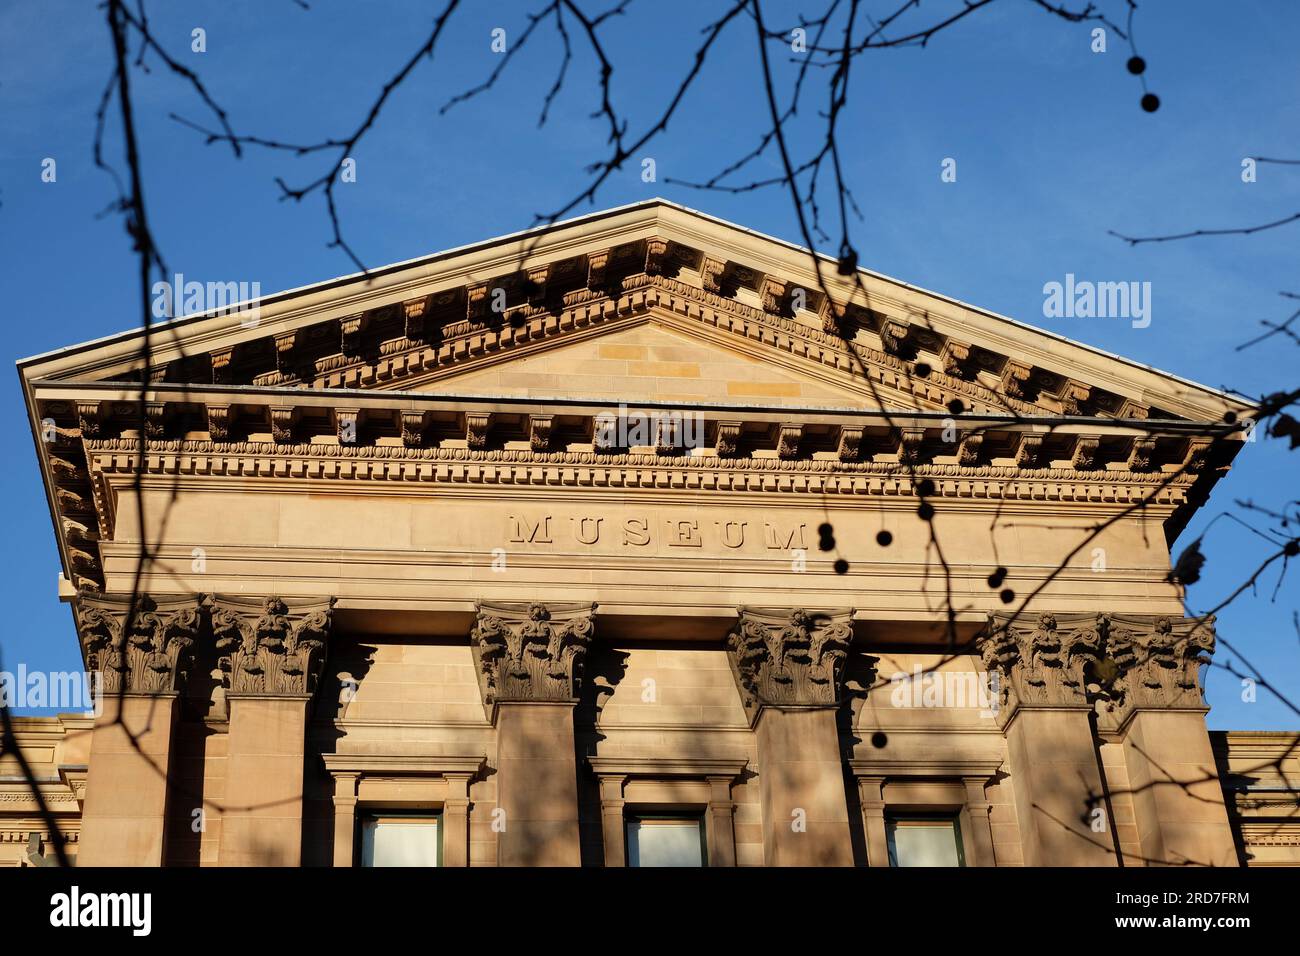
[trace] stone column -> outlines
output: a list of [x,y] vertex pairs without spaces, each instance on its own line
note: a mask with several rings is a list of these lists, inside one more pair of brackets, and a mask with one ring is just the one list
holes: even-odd
[[625,826],[623,789],[626,779],[626,774],[598,774],[602,812],[602,829],[604,853],[604,866],[609,867],[626,867]]
[[851,611],[818,612],[741,607],[739,620],[727,638],[728,657],[746,710],[758,739],[760,801],[763,815],[765,863],[772,866],[852,866],[853,858],[836,714],[842,702],[843,671],[852,638]]
[[964,814],[969,834],[966,838],[968,850],[966,861],[967,865],[979,867],[992,867],[997,866],[991,826],[992,805],[988,802],[984,788],[988,778],[980,776],[967,776],[962,779],[966,790],[966,799]]
[[447,794],[443,804],[442,824],[444,828],[443,841],[443,865],[447,867],[469,867],[469,783],[473,775],[469,773],[443,773],[447,788]]
[[1103,712],[1104,728],[1112,731],[1122,744],[1142,856],[1147,865],[1239,865],[1205,721],[1207,711],[1199,682],[1200,667],[1208,662],[1215,645],[1214,618],[1173,618],[1162,616],[1112,615],[1108,617],[1108,654],[1118,674],[1110,689],[1110,706]]
[[159,601],[143,595],[132,604],[131,596],[101,597],[81,595],[76,602],[77,625],[88,671],[97,672],[102,709],[96,718],[91,744],[78,857],[80,866],[162,866],[166,861],[165,833],[169,805],[175,797],[170,788],[172,736],[178,716],[178,692],[190,663],[201,618],[199,597]]
[[1117,857],[1106,807],[1084,673],[1086,666],[1100,656],[1105,620],[1096,614],[1043,614],[1036,617],[993,614],[979,643],[985,667],[997,684],[999,720],[1007,739],[1010,769],[1025,866],[1115,866]]
[[470,639],[486,713],[497,730],[497,767],[498,806],[504,813],[503,828],[498,835],[498,864],[509,866],[577,866],[581,863],[573,717],[586,654],[594,634],[594,604],[480,604]]
[[868,867],[889,867],[888,840],[885,816],[886,805],[883,796],[884,777],[858,777],[860,803],[862,811],[868,860]]
[[298,866],[301,862],[306,729],[310,703],[324,667],[334,599],[292,607],[277,597],[266,598],[259,606],[245,598],[214,598],[212,605],[212,629],[229,709],[229,748],[219,856],[221,866]]
[[339,773],[334,774],[335,792],[333,796],[333,803],[335,810],[333,852],[333,867],[352,867],[354,863],[356,832],[356,809],[358,802],[358,784],[360,773]]
[[710,788],[710,800],[708,806],[709,819],[706,826],[708,846],[708,863],[710,867],[734,867],[736,863],[736,852],[734,828],[734,804],[731,795],[732,776],[710,776],[706,778]]

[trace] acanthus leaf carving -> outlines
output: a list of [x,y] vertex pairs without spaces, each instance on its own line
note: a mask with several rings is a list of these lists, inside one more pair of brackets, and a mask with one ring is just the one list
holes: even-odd
[[477,605],[477,617],[470,635],[472,648],[485,707],[491,717],[500,703],[549,701],[571,702],[576,700],[581,684],[586,655],[594,635],[595,604],[503,604],[482,602]]
[[192,660],[192,651],[200,629],[201,596],[159,600],[142,594],[133,601],[130,595],[114,596],[95,596],[81,594],[77,601],[77,626],[89,672],[99,672],[99,689],[104,693],[165,695],[178,691]]
[[884,351],[888,354],[897,356],[905,353],[905,343],[910,330],[908,324],[893,320],[886,320],[880,324],[879,333]]
[[207,404],[206,409],[208,429],[210,439],[215,442],[223,442],[228,440],[229,434],[230,406],[226,404]]
[[1157,447],[1155,439],[1146,438],[1136,438],[1132,440],[1127,463],[1129,470],[1137,472],[1145,472],[1151,470]]
[[969,467],[977,465],[984,439],[984,433],[971,431],[963,435],[958,446],[957,457],[959,465]]
[[762,308],[767,313],[778,315],[785,314],[788,283],[781,279],[771,276],[764,276],[760,287]]
[[974,373],[972,358],[972,346],[949,338],[944,344],[940,352],[940,358],[945,374],[964,379],[972,377]]
[[1009,358],[1005,363],[1001,373],[1001,384],[1005,393],[1015,398],[1027,399],[1031,391],[1029,384],[1032,370],[1032,366]]
[[994,613],[977,643],[986,671],[996,678],[1000,701],[1007,706],[1004,721],[1017,706],[1096,707],[1104,729],[1114,731],[1137,709],[1204,708],[1199,669],[1208,663],[1215,646],[1214,617],[1192,618],[1157,615],[1097,614],[1041,614],[1035,622],[1009,613]]
[[738,620],[728,635],[726,645],[728,657],[745,709],[753,723],[764,706],[836,707],[841,703],[844,685],[844,671],[852,640],[852,611],[844,609],[824,612],[815,612],[800,608],[780,609],[740,607]]
[[724,278],[727,267],[727,261],[705,256],[702,261],[700,269],[700,275],[702,287],[706,292],[721,295],[723,291]]
[[100,434],[102,411],[102,404],[97,401],[87,401],[85,402],[77,402],[76,406],[78,419],[78,426],[83,438],[97,438]]
[[669,245],[667,240],[660,238],[649,238],[646,243],[646,254],[644,271],[649,275],[659,275],[664,272]]
[[1041,463],[1043,435],[1025,432],[1020,434],[1015,456],[1015,461],[1018,467],[1025,468],[1039,468]]
[[864,428],[857,426],[842,426],[839,431],[836,450],[837,458],[841,461],[856,461],[860,459]]
[[718,421],[716,429],[715,449],[718,457],[725,458],[735,456],[738,449],[738,440],[743,427],[742,423],[738,421]]
[[587,259],[587,287],[592,290],[600,290],[605,286],[607,269],[609,261],[609,254],[608,249],[588,254]]
[[491,424],[491,413],[483,412],[467,412],[465,415],[467,448],[481,450],[487,448],[487,439]]
[[1102,655],[1105,617],[1097,614],[1040,614],[1036,619],[998,612],[991,615],[978,645],[985,668],[991,678],[995,675],[999,699],[1005,709],[1004,720],[1019,706],[1088,707],[1087,673],[1091,664]]
[[1214,617],[1192,618],[1152,615],[1115,615],[1108,615],[1108,652],[1116,673],[1106,693],[1106,711],[1119,722],[1135,709],[1203,708],[1204,702],[1200,681],[1201,666],[1208,665],[1215,646]]
[[218,596],[212,599],[210,607],[212,634],[223,681],[228,693],[262,696],[312,696],[324,669],[335,599],[292,606],[279,597],[267,597],[258,603],[247,598]]
[[1080,435],[1076,437],[1070,466],[1080,471],[1091,470],[1098,467],[1098,453],[1101,439],[1097,436]]
[[417,448],[423,444],[424,434],[428,419],[428,413],[420,410],[401,410],[401,435],[404,447]]
[[298,410],[296,406],[271,406],[269,410],[272,437],[275,444],[289,444],[293,438],[293,429],[298,417]]
[[799,453],[799,448],[803,433],[803,425],[798,423],[785,423],[780,426],[778,431],[777,454],[779,459],[791,459],[797,457]]
[[554,419],[552,415],[529,415],[529,437],[530,449],[536,452],[544,452],[549,450]]

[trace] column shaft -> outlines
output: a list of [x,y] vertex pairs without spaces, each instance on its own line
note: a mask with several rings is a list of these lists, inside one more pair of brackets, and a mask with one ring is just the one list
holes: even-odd
[[1082,709],[1020,709],[1006,730],[1014,794],[1025,866],[1116,866],[1117,862],[1109,821],[1093,812],[1105,806],[1100,802],[1103,790],[1088,712]]
[[497,724],[498,806],[505,811],[504,829],[498,834],[498,863],[504,866],[578,866],[581,862],[572,702],[503,702],[498,705]]
[[223,811],[219,863],[223,866],[297,866],[301,863],[305,736],[309,697],[229,696],[230,711],[226,798]]
[[79,866],[161,866],[165,861],[165,834],[168,809],[171,747],[179,707],[176,695],[142,695],[105,693],[103,712],[96,720],[91,742],[85,804],[82,816],[78,855]]
[[757,724],[760,796],[764,822],[764,857],[768,866],[853,866],[853,857],[835,710],[830,708],[787,709],[771,706],[764,707]]
[[1137,710],[1122,741],[1142,855],[1148,865],[1192,865],[1235,866],[1239,863],[1223,798],[1223,794],[1203,715],[1195,711]]

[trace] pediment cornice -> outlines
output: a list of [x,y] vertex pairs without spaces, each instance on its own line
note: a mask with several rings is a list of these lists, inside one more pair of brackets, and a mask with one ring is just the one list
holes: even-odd
[[[977,411],[995,408],[1024,415],[1089,414],[1119,418],[1179,418],[1217,422],[1226,408],[1248,409],[1247,404],[864,270],[857,282],[830,275],[818,286],[806,252],[661,202],[555,227],[524,240],[505,241],[377,272],[365,281],[350,279],[267,299],[252,324],[236,314],[187,317],[153,333],[151,380],[191,384],[245,384],[305,388],[416,389],[651,315],[737,348],[758,359],[796,365],[837,383],[869,405],[875,389],[898,390],[921,408],[945,407],[956,398]],[[26,379],[123,380],[141,376],[137,342],[128,335],[22,362]]]

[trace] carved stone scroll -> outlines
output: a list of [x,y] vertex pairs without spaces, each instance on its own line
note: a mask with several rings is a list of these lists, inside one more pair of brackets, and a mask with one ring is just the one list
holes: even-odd
[[228,693],[264,696],[312,696],[324,667],[335,599],[290,605],[279,597],[268,597],[262,600],[231,596],[213,598],[210,607],[212,634],[223,681]]
[[482,696],[490,718],[494,717],[497,705],[504,702],[576,701],[581,682],[586,655],[594,635],[595,604],[534,604],[479,603],[477,616],[470,638]]
[[1105,625],[1105,616],[1096,614],[1064,614],[1016,615],[998,612],[991,615],[979,645],[984,666],[993,681],[995,675],[1000,704],[1004,707],[1006,720],[1017,706],[1063,707],[1089,707],[1085,669],[1101,656]]
[[192,652],[201,624],[201,598],[197,596],[157,599],[144,595],[137,598],[132,608],[131,595],[109,596],[91,596],[82,594],[76,602],[77,626],[88,670],[100,674],[100,689],[105,693],[151,694],[164,695],[178,691],[192,659]]
[[746,711],[753,723],[764,706],[835,707],[842,701],[844,668],[852,639],[852,611],[846,609],[818,612],[801,609],[779,609],[740,607],[739,619],[727,637],[726,645],[728,656]]

